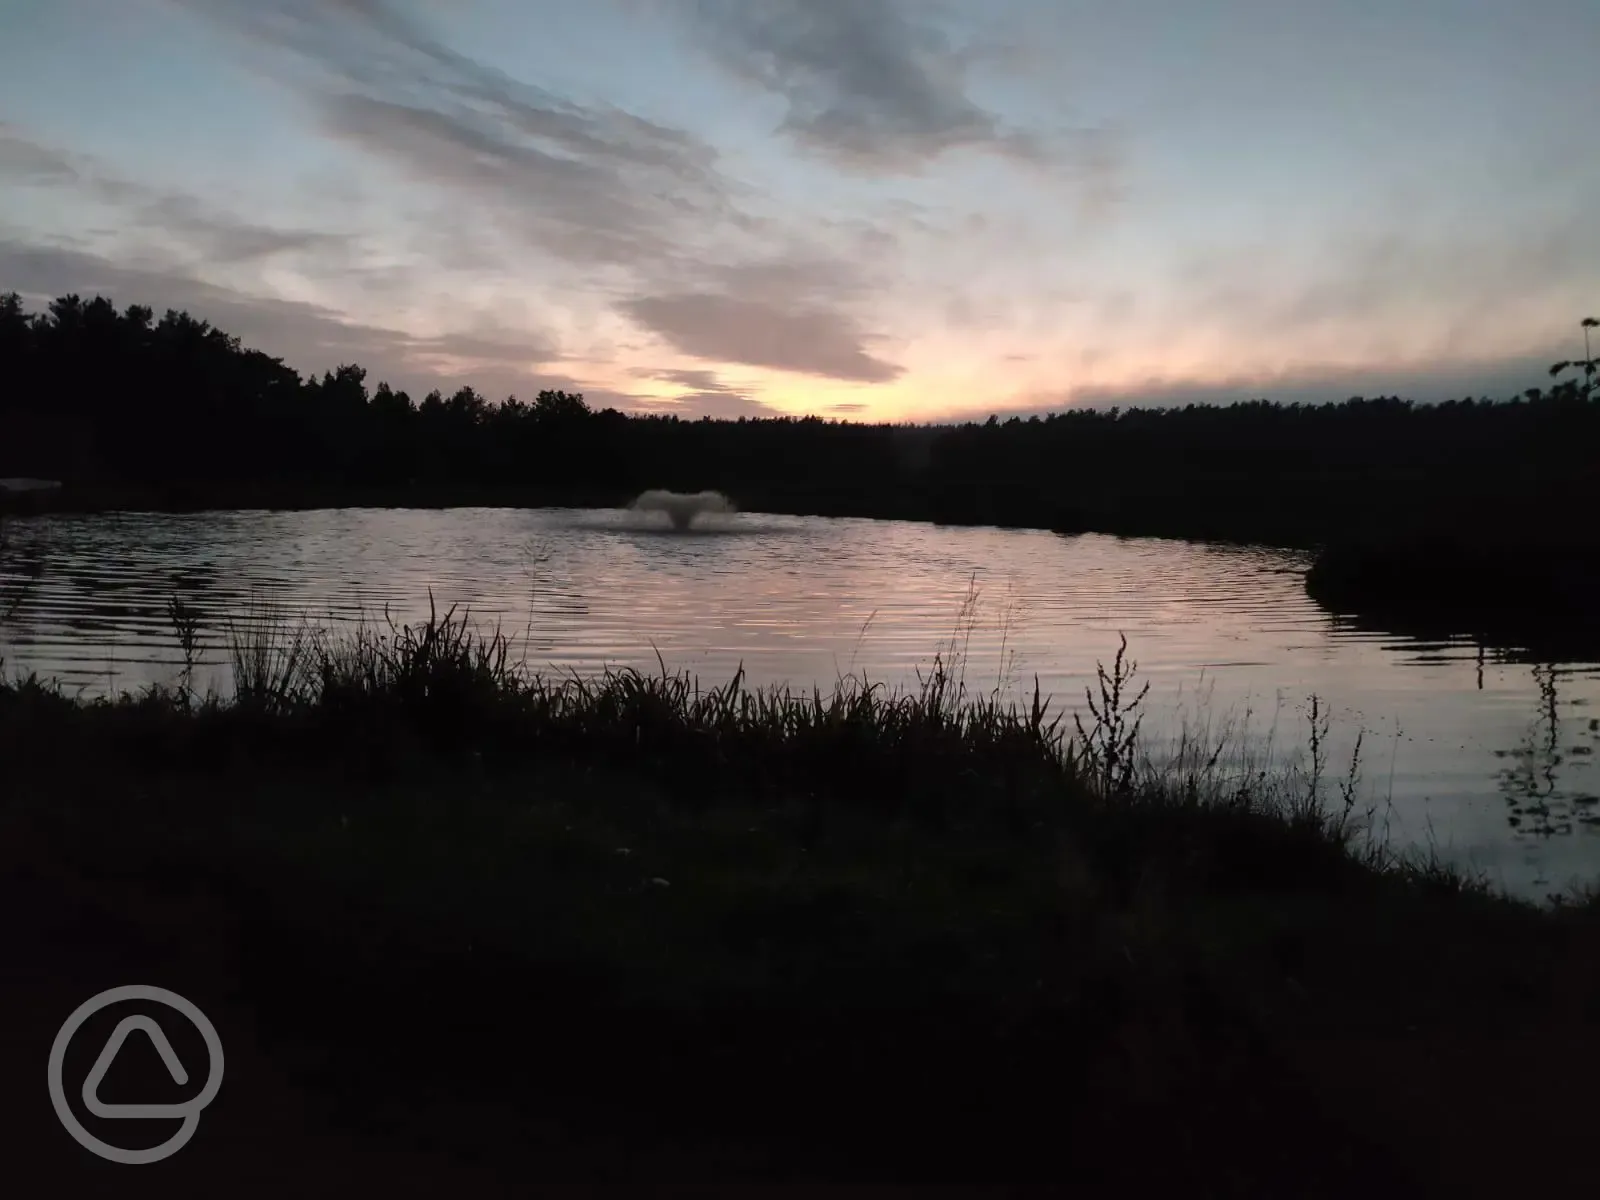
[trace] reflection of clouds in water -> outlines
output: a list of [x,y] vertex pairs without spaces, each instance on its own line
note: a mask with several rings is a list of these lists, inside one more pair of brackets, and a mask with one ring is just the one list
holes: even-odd
[[[1296,707],[1314,692],[1335,709],[1329,756],[1342,774],[1356,731],[1365,729],[1365,781],[1382,801],[1393,779],[1396,827],[1472,854],[1496,851],[1516,879],[1533,877],[1519,855],[1550,863],[1566,853],[1559,837],[1526,851],[1508,826],[1504,770],[1520,770],[1538,786],[1548,773],[1573,807],[1573,846],[1585,840],[1579,797],[1597,789],[1584,703],[1600,699],[1600,669],[1558,669],[1560,762],[1541,760],[1542,689],[1531,673],[1458,638],[1415,639],[1332,621],[1305,597],[1295,557],[1257,548],[864,521],[740,514],[683,532],[641,524],[641,514],[613,511],[475,509],[438,511],[346,510],[29,519],[16,536],[46,552],[19,619],[0,634],[9,671],[34,668],[101,692],[112,660],[120,688],[172,680],[181,656],[164,607],[177,590],[202,614],[202,669],[226,670],[229,624],[265,607],[318,623],[383,625],[385,604],[398,625],[426,619],[430,587],[440,613],[456,604],[484,629],[497,624],[532,668],[587,671],[610,665],[657,669],[653,644],[674,668],[720,684],[743,663],[751,683],[831,687],[844,671],[892,686],[915,684],[915,671],[960,636],[969,686],[984,693],[1003,679],[1018,698],[1038,683],[1069,723],[1099,660],[1109,662],[1121,633],[1151,688],[1145,732],[1165,739],[1203,701],[1215,723],[1251,707],[1256,750],[1269,739],[1286,755],[1304,744],[1305,724]],[[969,638],[957,612],[973,575],[981,592]]]

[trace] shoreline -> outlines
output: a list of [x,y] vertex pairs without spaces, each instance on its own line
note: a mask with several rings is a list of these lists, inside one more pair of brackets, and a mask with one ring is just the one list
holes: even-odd
[[1505,544],[1475,544],[1463,538],[1429,537],[1383,541],[1368,540],[1333,544],[1319,551],[1306,576],[1306,594],[1324,610],[1366,625],[1425,639],[1467,635],[1486,645],[1512,646],[1532,656],[1600,662],[1600,627],[1593,617],[1600,599],[1600,548],[1528,541]]

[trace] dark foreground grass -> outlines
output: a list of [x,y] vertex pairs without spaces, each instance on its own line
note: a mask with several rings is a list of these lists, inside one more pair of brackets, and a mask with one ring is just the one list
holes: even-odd
[[551,682],[514,669],[507,642],[446,614],[417,629],[367,630],[341,640],[280,625],[239,632],[235,700],[199,699],[183,685],[115,702],[79,703],[31,680],[0,688],[6,909],[19,917],[5,969],[11,1133],[60,1179],[117,1184],[53,1124],[40,1078],[54,1028],[97,989],[140,980],[179,990],[212,1016],[228,1050],[227,1082],[190,1148],[140,1178],[217,1194],[421,1190],[514,1195],[556,1181],[1035,1183],[1121,1193],[1156,1186],[1205,1195],[1484,1194],[1585,1177],[1587,1112],[1568,1098],[1590,1091],[1600,925],[1584,902],[1541,908],[1507,899],[1438,865],[1390,856],[1364,836],[1351,791],[1328,785],[1316,712],[1309,766],[1266,770],[1196,741],[1158,771],[1140,753],[1131,666],[1120,653],[1072,737],[1041,698],[1021,711],[969,694],[947,663],[907,694],[847,681],[827,696],[707,689],[667,672]]

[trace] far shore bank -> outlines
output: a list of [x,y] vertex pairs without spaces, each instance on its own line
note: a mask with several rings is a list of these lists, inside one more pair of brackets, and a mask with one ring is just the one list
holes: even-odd
[[1600,593],[1600,547],[1592,543],[1552,543],[1536,538],[1481,543],[1465,535],[1337,541],[1320,548],[1306,576],[1307,595],[1323,609],[1363,627],[1386,629],[1426,639],[1470,636],[1487,645],[1511,646],[1549,658],[1600,661],[1600,628],[1594,618]]

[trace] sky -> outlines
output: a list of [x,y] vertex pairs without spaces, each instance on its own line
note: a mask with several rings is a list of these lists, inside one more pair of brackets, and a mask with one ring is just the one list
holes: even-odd
[[1578,321],[1600,309],[1600,4],[1585,0],[397,0],[2,0],[0,47],[0,291],[20,291],[35,309],[68,292],[189,311],[310,374],[353,361],[414,395],[469,384],[494,399],[562,387],[629,411],[921,421],[1110,404],[1341,400],[1353,394],[1501,398],[1547,381],[1547,365],[1582,351]]

